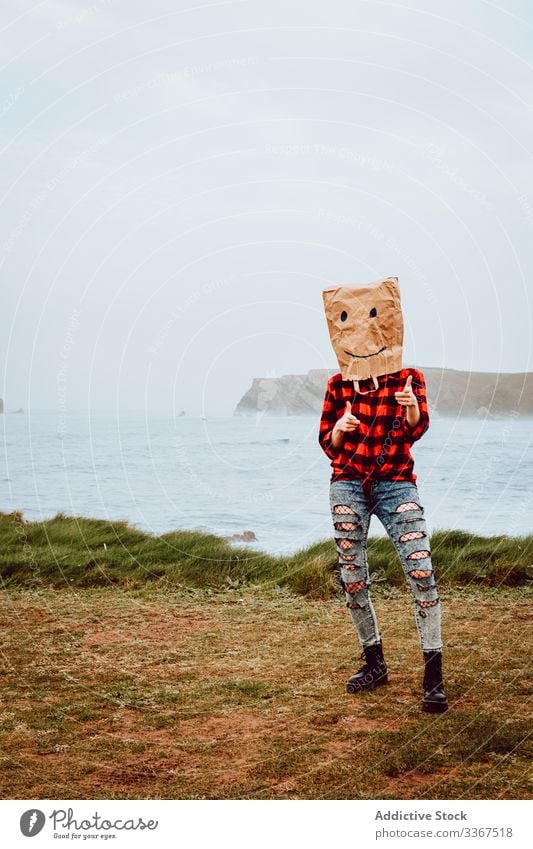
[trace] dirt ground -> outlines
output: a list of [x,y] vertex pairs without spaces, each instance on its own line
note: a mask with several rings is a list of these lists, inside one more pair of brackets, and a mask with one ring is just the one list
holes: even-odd
[[390,685],[357,696],[345,693],[345,680],[361,665],[359,645],[343,600],[311,601],[280,591],[239,590],[208,594],[201,592],[141,592],[116,589],[5,591],[0,592],[1,647],[0,672],[1,798],[152,798],[156,799],[225,798],[388,799],[531,798],[533,787],[531,764],[531,591],[460,589],[442,592],[444,677],[450,708],[442,715],[427,714],[420,709],[423,664],[410,597],[399,591],[374,598],[389,670]]

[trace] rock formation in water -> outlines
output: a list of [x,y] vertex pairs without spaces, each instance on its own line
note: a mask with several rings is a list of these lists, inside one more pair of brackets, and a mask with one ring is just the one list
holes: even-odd
[[[426,377],[428,401],[431,414],[475,416],[491,418],[509,415],[533,415],[533,373],[497,373],[469,372],[450,369],[419,367]],[[338,373],[338,368],[310,370],[307,374],[291,374],[269,378],[254,378],[251,387],[239,401],[233,415],[244,415],[261,413],[271,415],[320,415],[327,381],[332,374]]]

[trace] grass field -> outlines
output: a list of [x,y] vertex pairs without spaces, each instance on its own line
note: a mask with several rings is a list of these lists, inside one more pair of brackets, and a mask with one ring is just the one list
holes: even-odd
[[335,547],[327,540],[290,558],[274,558],[229,546],[213,535],[178,533],[153,538],[123,524],[59,517],[44,523],[25,523],[20,514],[0,514],[1,590],[0,718],[1,798],[249,798],[363,799],[530,798],[533,794],[531,723],[531,571],[533,538],[484,538],[444,531],[431,539],[442,604],[445,684],[451,709],[439,716],[420,711],[422,663],[411,600],[400,565],[386,540],[373,540],[370,550],[372,588],[391,684],[356,696],[345,693],[345,680],[360,664],[360,648],[335,577]]

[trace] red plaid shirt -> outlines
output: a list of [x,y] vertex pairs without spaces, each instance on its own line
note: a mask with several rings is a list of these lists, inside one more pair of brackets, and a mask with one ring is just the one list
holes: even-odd
[[[404,368],[397,372],[377,377],[379,389],[364,395],[356,393],[352,380],[343,380],[341,373],[334,374],[328,379],[319,429],[319,443],[331,462],[332,469],[331,480],[370,479],[380,479],[417,481],[413,470],[414,461],[410,451],[411,444],[420,438],[430,426],[424,374],[415,368]],[[417,398],[421,417],[415,428],[411,428],[406,419],[406,407],[397,403],[394,393],[403,389],[409,374],[413,376],[412,389]],[[352,402],[352,412],[361,422],[354,431],[344,432],[339,447],[335,448],[331,443],[332,430],[336,422],[344,413],[347,401]],[[373,387],[372,379],[360,381],[360,388],[364,391]]]

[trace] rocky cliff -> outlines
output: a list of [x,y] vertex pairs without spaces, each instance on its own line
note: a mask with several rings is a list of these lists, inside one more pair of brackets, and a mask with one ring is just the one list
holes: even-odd
[[[505,415],[533,415],[533,373],[497,373],[469,372],[449,369],[420,367],[426,378],[428,401],[431,414],[499,417]],[[272,415],[321,414],[326,384],[329,376],[339,372],[338,368],[328,369],[314,369],[305,374],[290,374],[272,378],[255,378],[250,388],[241,399],[234,410],[234,415],[245,415],[260,412]]]

